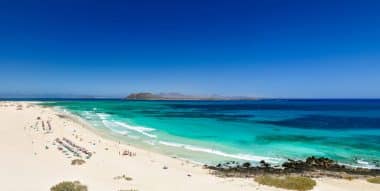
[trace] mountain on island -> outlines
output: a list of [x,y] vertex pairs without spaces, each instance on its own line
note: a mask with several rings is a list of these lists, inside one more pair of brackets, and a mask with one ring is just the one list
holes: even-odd
[[162,93],[156,94],[148,92],[142,92],[138,93],[132,93],[125,98],[125,99],[130,100],[254,100],[258,98],[251,97],[235,96],[230,96],[232,97],[214,95],[210,96],[201,96],[187,95],[179,93]]

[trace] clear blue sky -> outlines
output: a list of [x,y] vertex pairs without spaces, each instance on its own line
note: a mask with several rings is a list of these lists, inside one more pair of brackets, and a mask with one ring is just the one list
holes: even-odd
[[318,1],[272,0],[242,1],[238,0],[224,1],[191,0],[163,1],[157,0],[83,1],[79,0],[49,1],[6,1],[0,1],[0,95],[62,95],[66,94],[81,95],[123,96],[135,91],[170,92],[181,92],[189,94],[203,94],[239,95],[275,97],[333,98],[338,97],[369,98],[380,97],[380,1],[375,0],[351,1],[322,0]]

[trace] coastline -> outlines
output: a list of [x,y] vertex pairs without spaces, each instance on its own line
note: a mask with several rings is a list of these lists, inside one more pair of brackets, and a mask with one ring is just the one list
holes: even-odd
[[[96,130],[103,131],[104,135],[117,141],[122,140],[137,147],[157,152],[166,155],[189,159],[203,164],[212,165],[233,161],[244,163],[248,161],[257,166],[263,160],[277,167],[289,159],[298,160],[304,160],[309,156],[326,157],[336,161],[342,165],[360,168],[369,168],[373,169],[379,167],[378,159],[380,156],[378,138],[380,132],[374,124],[379,123],[370,117],[380,111],[372,110],[371,102],[367,103],[358,102],[352,103],[351,101],[347,103],[310,101],[304,103],[283,101],[235,102],[224,103],[216,102],[166,102],[148,101],[144,102],[128,101],[79,101],[72,101],[42,102],[42,105],[53,107],[74,114],[87,122]],[[357,113],[354,117],[344,110],[351,107],[363,109],[369,112],[367,116]],[[334,110],[339,110],[339,116],[335,116]],[[296,115],[288,110],[297,110]],[[364,138],[368,139],[365,143],[361,142]],[[321,127],[319,122],[326,122]],[[321,110],[328,110],[328,112],[321,112]],[[356,128],[358,125],[364,128]]]
[[110,133],[101,129],[94,128],[91,124],[81,117],[71,113],[72,112],[66,111],[64,112],[54,107],[47,106],[45,107],[50,108],[55,111],[61,114],[58,115],[62,115],[61,117],[72,121],[75,123],[77,123],[92,133],[95,134],[103,139],[114,143],[115,144],[119,144],[126,145],[135,149],[139,150],[143,150],[143,151],[152,153],[165,157],[176,159],[182,162],[187,162],[185,163],[191,164],[195,166],[201,167],[206,164],[199,162],[190,160],[190,159],[183,158],[171,156],[166,155],[153,150],[149,150],[137,145],[128,143],[128,141],[121,139],[115,140],[115,137],[109,134]]
[[[187,163],[191,163],[194,165],[198,165],[203,168],[213,170],[211,171],[217,170],[215,171],[225,170],[224,167],[228,167],[232,170],[239,170],[239,166],[246,162],[244,162],[231,160],[231,161],[216,163],[225,166],[221,168],[215,167],[218,165],[213,165],[205,163],[198,162],[187,158],[182,158],[175,156],[166,155],[157,151],[144,146],[132,143],[128,143],[121,135],[117,134],[112,134],[107,130],[95,128],[90,124],[90,122],[80,116],[76,115],[65,109],[62,110],[61,108],[54,106],[45,106],[58,112],[60,117],[65,118],[79,124],[84,128],[101,137],[117,144],[123,144],[139,149],[146,151],[152,152],[162,156],[173,158],[180,160]],[[355,176],[356,175],[362,176],[367,175],[371,172],[375,175],[380,175],[380,169],[376,167],[369,168],[365,168],[349,164],[341,163],[337,161],[332,161],[338,168],[342,167],[346,170],[352,170],[351,172],[349,171],[348,173],[356,172]],[[251,162],[250,165],[253,168],[257,168],[260,172],[260,165],[265,164],[271,166],[280,166],[284,164],[289,162],[294,161],[294,163],[300,162],[304,162],[303,160],[289,159],[283,163],[273,165],[269,160],[265,161],[263,156],[262,159],[255,167]],[[319,173],[321,177],[325,176],[338,177],[339,172],[334,172],[334,169],[331,174],[330,172]],[[280,170],[277,168],[270,168],[266,170],[273,171]],[[318,176],[316,172],[309,176]],[[226,163],[232,163],[236,165],[226,165]],[[34,104],[38,104],[43,102],[33,102]],[[358,169],[363,171],[354,171]],[[213,172],[213,174],[218,174],[217,172]],[[317,169],[320,170],[327,170],[325,169]],[[170,142],[165,144],[171,144]],[[176,142],[172,144],[177,144]],[[315,156],[310,156],[313,158]],[[327,160],[331,159],[325,158]],[[341,168],[337,170],[342,170]],[[292,171],[293,169],[289,169]],[[256,170],[252,170],[255,172]]]
[[[202,165],[196,164],[184,159],[175,158],[136,147],[109,139],[98,130],[93,128],[84,121],[76,121],[77,115],[73,119],[57,116],[63,113],[49,107],[43,107],[33,102],[10,102],[0,101],[1,142],[0,148],[7,155],[0,159],[1,168],[5,170],[0,173],[0,178],[5,181],[4,190],[47,190],[56,183],[66,180],[78,180],[87,185],[90,190],[119,190],[126,189],[149,190],[248,190],[282,190],[276,188],[259,185],[250,178],[222,178],[211,175],[207,169],[202,168]],[[372,184],[360,179],[350,181],[341,179],[327,178],[317,178],[317,185],[313,190],[380,190],[380,185]],[[66,138],[87,149],[94,153],[83,166],[73,166],[69,163],[74,157],[69,158],[57,149],[57,145],[53,145],[55,138]],[[36,121],[50,121],[52,128],[51,132],[45,133],[42,129],[41,122]],[[114,177],[125,175],[132,178],[132,181],[115,180]],[[133,157],[121,155],[126,150],[137,154]],[[22,184],[14,184],[18,181]]]

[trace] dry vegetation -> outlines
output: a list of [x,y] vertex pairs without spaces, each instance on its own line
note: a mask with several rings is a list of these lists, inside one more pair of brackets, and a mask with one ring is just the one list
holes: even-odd
[[87,186],[83,185],[78,181],[70,182],[72,181],[64,181],[54,186],[49,190],[52,191],[88,191]]
[[371,183],[380,184],[380,177],[375,177],[367,179],[367,181]]
[[342,175],[341,178],[351,181],[355,179],[357,179],[357,177],[349,175]]
[[72,159],[71,165],[81,165],[85,163],[85,161],[81,159],[74,159],[73,161]]
[[118,176],[114,177],[114,180],[122,180],[131,181],[132,179],[132,177],[129,177],[123,174],[122,176]]
[[263,176],[259,176],[255,177],[255,181],[259,183],[260,184],[280,188],[292,190],[304,191],[313,189],[313,188],[316,184],[316,183],[313,179],[305,177],[298,176],[294,176],[278,177],[265,175]]

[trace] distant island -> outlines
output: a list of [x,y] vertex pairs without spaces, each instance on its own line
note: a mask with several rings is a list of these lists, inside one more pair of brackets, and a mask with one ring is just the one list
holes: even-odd
[[201,96],[187,95],[179,93],[162,93],[156,94],[148,92],[141,92],[139,93],[132,93],[125,98],[125,99],[130,100],[255,100],[258,99],[253,97],[233,96],[229,96],[231,97],[225,96],[220,96],[216,95],[208,96]]

